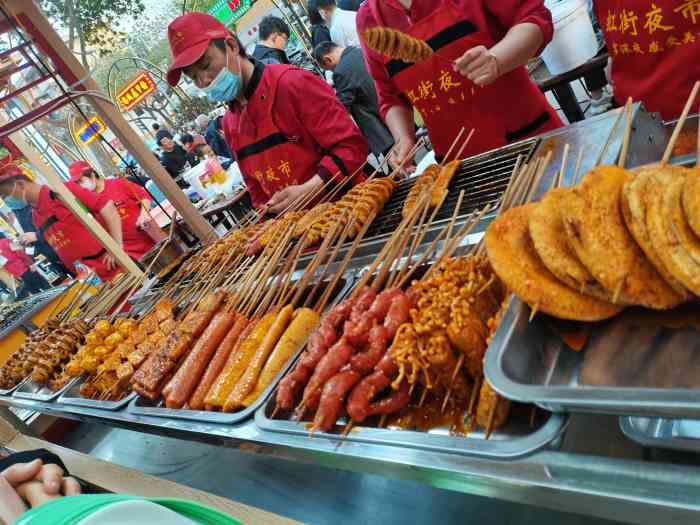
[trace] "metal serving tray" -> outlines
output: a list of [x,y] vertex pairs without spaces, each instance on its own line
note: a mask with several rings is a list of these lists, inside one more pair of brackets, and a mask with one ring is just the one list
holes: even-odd
[[[466,436],[450,435],[448,428],[436,428],[425,432],[399,429],[358,426],[345,436],[341,433],[346,422],[344,418],[337,420],[335,432],[315,432],[312,439],[328,439],[340,442],[345,441],[413,448],[441,453],[446,453],[497,459],[510,459],[528,455],[554,442],[563,432],[568,422],[567,416],[560,414],[545,414],[549,417],[543,422],[533,428],[529,427],[530,409],[525,406],[515,406],[508,422],[504,427],[494,431],[488,440],[481,429],[471,431]],[[271,395],[268,400],[255,414],[255,424],[263,430],[288,434],[309,436],[308,422],[298,422],[282,419],[271,419],[270,417],[275,408],[275,395]]]
[[19,385],[12,395],[14,397],[45,402],[52,401],[70,388],[79,378],[72,378],[64,387],[54,392],[45,386],[36,384],[29,376]]
[[558,321],[541,314],[529,323],[530,308],[514,297],[487,353],[485,363],[485,375],[498,392],[513,400],[535,403],[548,410],[602,413],[620,415],[683,417],[700,417],[700,375],[696,369],[700,364],[700,333],[692,328],[667,328],[664,324],[684,313],[697,316],[697,303],[665,314],[632,308],[605,322],[585,324],[591,331],[587,344],[580,352],[571,351],[552,328]]
[[[263,391],[256,401],[242,411],[228,413],[209,411],[166,408],[163,399],[156,403],[139,395],[132,399],[128,406],[128,411],[134,414],[148,416],[183,419],[205,422],[215,423],[232,424],[240,422],[251,416],[264,402],[290,367],[295,361],[304,348],[305,343],[281,369],[267,389]],[[354,273],[348,271],[338,283],[340,289],[327,306],[332,306],[345,297],[352,287],[354,280]],[[324,292],[320,290],[317,297]]]
[[81,396],[80,391],[81,387],[88,378],[81,376],[76,382],[72,383],[68,389],[57,399],[57,403],[78,406],[108,410],[117,410],[123,407],[136,397],[136,392],[131,392],[122,399],[117,401],[111,401],[87,399]]
[[28,379],[26,378],[17,383],[14,387],[13,387],[9,389],[0,389],[0,396],[6,395],[10,395],[20,386]]
[[620,418],[620,427],[623,433],[630,439],[646,447],[652,447],[670,449],[692,452],[700,452],[700,420],[688,419],[651,418],[626,416]]

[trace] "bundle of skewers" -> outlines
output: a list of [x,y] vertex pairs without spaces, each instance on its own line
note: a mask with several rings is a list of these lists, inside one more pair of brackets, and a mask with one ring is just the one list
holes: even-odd
[[[483,379],[483,358],[489,341],[499,324],[508,292],[491,268],[480,244],[467,256],[452,258],[462,241],[490,208],[477,211],[456,231],[454,225],[463,196],[462,192],[451,220],[419,257],[414,257],[440,206],[449,178],[456,164],[431,168],[438,178],[442,173],[445,186],[437,189],[437,199],[433,200],[433,186],[426,183],[416,195],[402,222],[349,298],[326,313],[294,367],[278,384],[272,416],[311,422],[311,432],[327,432],[345,423],[344,436],[355,425],[375,425],[424,430],[450,422],[452,432],[464,434],[477,425],[486,428],[486,436],[506,422],[510,404],[500,398]],[[548,159],[520,167],[519,163],[501,204],[503,210],[530,197],[537,180],[545,171]],[[437,252],[441,240],[442,248],[437,260],[420,280],[410,281]]]
[[537,311],[571,321],[598,321],[614,316],[629,306],[640,306],[655,310],[667,310],[696,299],[700,292],[700,233],[697,204],[700,200],[700,170],[668,165],[675,142],[700,87],[697,82],[660,163],[630,171],[624,168],[632,126],[632,101],[628,101],[625,111],[621,112],[611,134],[612,139],[623,116],[627,116],[622,149],[617,166],[600,166],[601,153],[597,166],[585,175],[576,187],[560,188],[566,164],[565,160],[551,188],[539,202],[513,208],[493,222],[486,233],[486,245],[491,263],[498,276],[531,308],[533,317]]

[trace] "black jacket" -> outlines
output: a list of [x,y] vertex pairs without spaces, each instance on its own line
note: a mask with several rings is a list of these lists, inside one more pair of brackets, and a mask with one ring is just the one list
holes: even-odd
[[258,43],[255,48],[252,57],[266,64],[273,64],[278,63],[285,64],[289,64],[289,60],[284,50],[268,47],[261,43]]
[[218,117],[210,120],[205,133],[205,139],[207,143],[218,156],[232,159],[233,156],[227,143],[220,133],[221,127],[221,121],[222,117]]
[[[162,151],[160,159],[161,163],[174,180],[176,179],[183,169],[188,160],[186,151],[182,147],[177,144],[175,144],[172,151]],[[182,187],[187,185],[183,180],[178,180],[178,185]]]
[[367,139],[371,151],[376,155],[386,152],[393,144],[393,139],[391,134],[380,118],[378,104],[378,99],[374,82],[367,69],[361,48],[350,46],[344,49],[339,62],[333,72],[333,80],[337,98],[344,104],[355,120],[358,126]]

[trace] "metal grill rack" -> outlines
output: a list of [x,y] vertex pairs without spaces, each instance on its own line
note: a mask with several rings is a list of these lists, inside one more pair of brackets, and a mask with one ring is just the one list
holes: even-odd
[[61,286],[34,295],[22,301],[7,306],[0,311],[0,339],[2,339],[19,326],[28,320],[58,295],[66,290],[68,286]]

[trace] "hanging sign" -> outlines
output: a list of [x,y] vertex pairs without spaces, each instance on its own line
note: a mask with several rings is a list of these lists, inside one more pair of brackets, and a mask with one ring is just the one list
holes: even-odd
[[83,144],[88,145],[98,138],[99,134],[103,133],[106,129],[104,122],[97,116],[92,116],[90,120],[77,131],[76,135],[78,140]]
[[248,11],[251,6],[251,0],[219,0],[207,13],[216,18],[226,26],[236,22],[238,20]]
[[147,72],[142,72],[126,85],[117,95],[118,100],[125,111],[131,110],[143,100],[151,93],[156,90],[156,84]]

